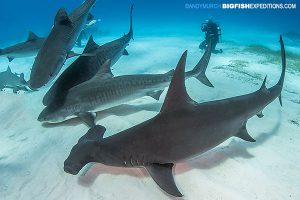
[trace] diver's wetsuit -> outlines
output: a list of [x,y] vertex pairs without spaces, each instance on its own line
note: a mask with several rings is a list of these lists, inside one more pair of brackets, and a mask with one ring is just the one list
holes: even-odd
[[208,22],[203,23],[201,28],[202,32],[205,32],[205,39],[199,46],[200,49],[204,49],[206,48],[208,44],[208,40],[211,39],[212,41],[212,52],[215,53],[222,53],[222,49],[218,50],[215,49],[216,45],[220,42],[221,30],[218,24],[215,23],[211,20],[206,21]]

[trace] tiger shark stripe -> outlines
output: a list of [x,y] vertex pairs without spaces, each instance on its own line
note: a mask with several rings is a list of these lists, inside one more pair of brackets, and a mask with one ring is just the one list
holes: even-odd
[[75,44],[78,37],[83,28],[87,21],[88,16],[91,9],[95,4],[96,0],[86,0],[84,3],[69,15],[67,13],[62,7],[57,13],[55,18],[54,25],[50,33],[46,39],[37,56],[33,65],[30,77],[29,83],[32,88],[39,88],[47,84],[50,80],[54,79],[61,69],[67,58],[71,56],[71,50]]
[[[168,86],[172,78],[174,71],[172,70],[165,74],[148,74],[126,75],[113,77],[110,69],[111,61],[107,61],[101,68],[99,72],[93,78],[88,81],[74,87],[69,90],[64,100],[46,107],[41,113],[38,118],[39,121],[44,122],[60,122],[68,118],[78,116],[84,116],[86,117],[81,119],[85,122],[92,117],[87,115],[90,112],[94,112],[110,108],[144,96],[150,96],[158,100],[165,87]],[[205,73],[211,54],[211,45],[210,43],[203,56],[194,69],[186,73],[186,78],[194,77],[205,84],[212,87],[212,85],[208,80]],[[90,121],[89,125],[95,123]],[[85,112],[85,116],[81,114]]]
[[199,155],[215,147],[234,135],[235,136],[247,141],[252,142],[256,141],[249,134],[246,128],[246,124],[249,119],[261,111],[269,104],[281,95],[285,75],[286,63],[284,45],[280,36],[282,63],[282,69],[281,76],[277,84],[270,88],[266,88],[264,81],[260,89],[252,93],[240,96],[225,99],[202,103],[197,103],[190,98],[186,90],[185,83],[185,75],[184,71],[187,53],[185,51],[178,64],[176,70],[171,82],[165,101],[159,114],[153,118],[135,126],[107,138],[103,138],[106,129],[98,125],[88,131],[71,150],[70,154],[64,163],[64,168],[65,172],[75,175],[88,163],[95,162],[111,166],[126,167],[144,167],[159,187],[169,194],[180,198],[182,195],[175,183],[172,171],[176,163],[180,162]]

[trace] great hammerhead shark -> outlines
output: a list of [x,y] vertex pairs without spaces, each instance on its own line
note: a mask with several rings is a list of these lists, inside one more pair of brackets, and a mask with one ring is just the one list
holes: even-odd
[[64,163],[64,168],[65,172],[75,175],[89,162],[96,162],[111,166],[126,167],[142,167],[146,168],[150,175],[159,186],[166,192],[177,197],[181,197],[182,195],[175,184],[172,172],[175,163],[197,156],[215,147],[229,138],[234,136],[250,142],[256,142],[248,133],[246,127],[247,120],[259,113],[278,96],[282,106],[281,94],[285,75],[286,63],[284,46],[281,36],[280,38],[282,62],[282,71],[281,76],[277,84],[270,88],[265,87],[266,77],[259,90],[249,94],[225,99],[202,103],[197,103],[190,98],[186,90],[184,72],[187,52],[184,53],[178,64],[170,85],[165,101],[159,114],[153,118],[140,124],[109,137],[103,138],[104,133],[106,129],[99,125],[89,130],[78,142],[73,148],[69,156]]
[[71,52],[71,50],[75,44],[78,37],[85,25],[89,16],[91,8],[93,7],[97,0],[86,0],[82,5],[75,10],[69,15],[67,13],[62,7],[57,13],[54,21],[54,25],[50,33],[39,51],[32,68],[30,79],[29,83],[31,87],[36,89],[41,87],[48,83],[50,80],[54,79],[61,69],[67,58],[77,55],[77,54]]

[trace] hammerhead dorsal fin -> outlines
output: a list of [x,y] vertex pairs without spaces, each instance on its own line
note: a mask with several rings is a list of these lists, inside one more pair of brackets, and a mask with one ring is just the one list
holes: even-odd
[[27,41],[34,41],[38,39],[39,38],[36,34],[31,31],[30,30]]
[[57,13],[55,17],[55,20],[54,25],[58,24],[63,25],[68,25],[72,24],[72,22],[69,17],[67,13],[64,8],[60,8]]
[[93,36],[90,36],[90,37],[86,46],[83,52],[84,53],[88,53],[92,52],[98,48],[99,48],[99,45],[94,42]]
[[103,136],[106,130],[106,128],[100,125],[97,125],[89,129],[89,131],[83,136],[79,139],[78,143],[81,143],[91,141],[99,141],[104,138],[103,137]]
[[97,73],[94,78],[96,79],[103,78],[101,79],[106,78],[112,78],[114,76],[111,70],[111,61],[109,58],[100,68],[98,72]]
[[165,112],[169,112],[180,109],[189,107],[190,106],[195,103],[189,96],[186,90],[185,83],[185,67],[187,54],[186,50],[181,57],[178,63],[176,68],[167,93],[164,103],[160,112],[162,113]]
[[172,163],[168,164],[152,164],[146,167],[147,170],[153,179],[161,189],[162,189],[169,194],[170,194],[177,197],[181,197],[183,196],[178,189],[175,183],[172,171],[174,164]]

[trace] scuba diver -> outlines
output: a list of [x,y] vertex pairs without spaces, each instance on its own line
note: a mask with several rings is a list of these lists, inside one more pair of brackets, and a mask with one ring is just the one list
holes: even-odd
[[205,33],[205,39],[199,46],[200,49],[206,49],[208,43],[209,38],[212,42],[212,52],[215,53],[221,53],[223,52],[222,49],[218,50],[215,49],[216,45],[220,42],[221,30],[218,24],[217,24],[210,19],[208,20],[206,20],[206,22],[202,24],[201,30]]

